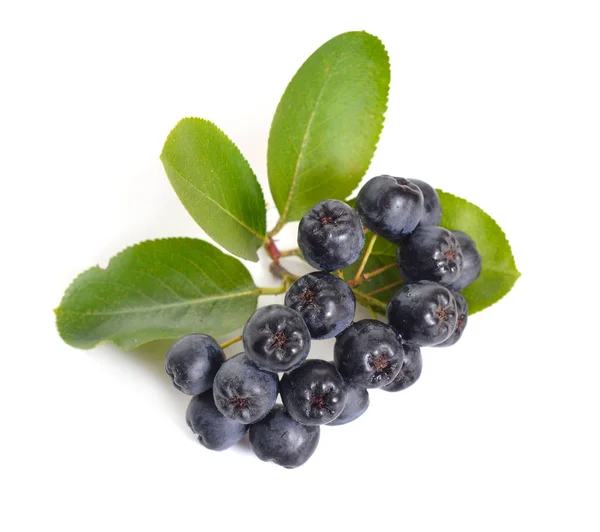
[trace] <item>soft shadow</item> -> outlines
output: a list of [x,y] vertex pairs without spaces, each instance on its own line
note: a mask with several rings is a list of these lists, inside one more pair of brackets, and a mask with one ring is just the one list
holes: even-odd
[[246,433],[240,442],[239,442],[234,446],[231,449],[238,453],[248,455],[254,455],[249,439],[249,432]]
[[[166,353],[174,341],[158,340],[124,353],[146,371],[149,378],[155,382],[157,390],[161,393],[172,412],[172,416],[181,431],[185,433],[188,438],[194,440],[197,445],[201,447],[197,440],[197,436],[190,431],[184,419],[186,409],[191,397],[180,392],[173,386],[170,378],[166,373],[164,368]],[[242,440],[232,448],[236,452],[246,455],[253,455],[247,431]],[[235,352],[239,351],[239,346],[232,346],[230,356]]]
[[184,416],[191,397],[180,392],[173,385],[171,379],[166,373],[164,368],[166,355],[173,342],[172,340],[157,340],[144,345],[129,351],[121,352],[138,366],[142,368],[151,382],[163,399],[165,405],[171,410],[173,419],[177,420],[177,424],[184,432],[189,433],[189,429],[186,425]]
[[173,341],[169,340],[157,340],[126,352],[126,354],[131,356],[133,360],[147,370],[156,380],[165,385],[172,386],[170,379],[166,373],[164,368],[166,355]]

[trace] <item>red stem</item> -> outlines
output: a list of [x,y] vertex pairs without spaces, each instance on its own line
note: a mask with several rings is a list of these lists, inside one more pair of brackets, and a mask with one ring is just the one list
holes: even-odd
[[268,254],[274,262],[278,263],[281,256],[280,252],[275,242],[272,238],[269,238],[268,244],[265,246]]

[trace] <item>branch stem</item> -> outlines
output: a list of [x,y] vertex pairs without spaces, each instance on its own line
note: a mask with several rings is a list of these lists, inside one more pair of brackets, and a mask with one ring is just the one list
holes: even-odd
[[369,242],[358,269],[352,281],[356,285],[361,276],[367,263],[377,239],[377,234],[373,234]]
[[288,250],[280,251],[279,254],[280,257],[284,257],[297,256],[301,257],[302,256],[300,251],[299,248],[296,248]]
[[354,287],[359,285],[370,280],[374,277],[392,268],[396,267],[396,263],[394,262],[376,269],[369,272],[363,273],[359,279],[355,281],[355,280],[348,281],[347,283],[350,287]]
[[388,306],[383,302],[377,299],[372,297],[368,294],[354,288],[354,293],[356,294],[357,298],[362,299],[366,301],[371,305],[383,309],[384,313]]
[[224,349],[232,345],[241,341],[242,339],[242,335],[239,335],[221,344],[220,345],[221,349]]
[[272,230],[267,233],[267,237],[271,238],[272,237],[274,236],[285,226],[286,222],[286,217],[282,216],[278,219],[278,220],[275,226]]
[[368,295],[373,296],[380,293],[384,292],[389,289],[393,288],[400,285],[404,283],[405,282],[401,279],[394,282],[375,290],[367,293]]
[[259,294],[262,295],[276,295],[284,293],[287,289],[289,285],[289,283],[285,282],[285,278],[283,283],[282,285],[275,287],[263,287],[259,288]]
[[274,240],[273,239],[269,237],[268,241],[266,242],[265,247],[266,251],[273,261],[278,262],[281,255],[281,254]]

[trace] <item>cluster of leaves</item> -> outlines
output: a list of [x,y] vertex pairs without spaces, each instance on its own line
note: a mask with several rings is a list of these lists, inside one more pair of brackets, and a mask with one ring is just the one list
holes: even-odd
[[[390,80],[389,60],[381,41],[365,32],[350,32],[338,36],[321,46],[301,67],[288,86],[276,110],[269,137],[267,158],[269,187],[281,217],[274,228],[267,233],[265,199],[255,173],[234,143],[211,122],[193,117],[181,120],[167,137],[161,156],[165,171],[180,200],[195,221],[220,246],[240,258],[256,262],[261,245],[271,250],[272,238],[286,223],[299,220],[310,207],[325,198],[346,199],[351,195],[368,168],[382,130]],[[257,287],[243,263],[206,242],[185,237],[142,242],[117,254],[105,269],[94,267],[78,276],[67,290],[56,313],[59,333],[66,342],[79,348],[90,348],[105,340],[129,349],[153,340],[177,338],[187,333],[202,332],[219,337],[242,327],[256,307],[259,295],[282,293],[287,283],[276,289]],[[504,233],[489,215],[465,200],[439,190],[444,214],[442,226],[467,232],[473,237],[483,258],[483,274],[465,292],[472,314],[492,304],[509,291],[519,274]],[[381,271],[355,290],[359,301],[376,313],[383,313],[387,301],[401,281],[394,264],[395,246],[379,237],[366,263],[365,272]],[[344,270],[344,278],[353,279],[360,261]]]

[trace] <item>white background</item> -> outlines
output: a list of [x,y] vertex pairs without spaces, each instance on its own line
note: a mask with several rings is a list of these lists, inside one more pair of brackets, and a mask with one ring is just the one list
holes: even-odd
[[[600,107],[598,12],[596,2],[309,2],[293,2],[5,2],[0,9],[0,174],[1,260],[0,486],[1,530],[328,530],[593,531],[600,530],[600,399],[597,196]],[[188,398],[177,393],[163,373],[164,346],[126,353],[107,345],[85,352],[63,344],[55,331],[53,310],[76,273],[107,260],[127,245],[149,238],[185,235],[203,237],[170,188],[158,157],[168,132],[183,116],[200,116],[216,122],[241,148],[265,187],[271,227],[277,215],[266,187],[266,150],[270,119],[290,77],[315,49],[336,34],[362,28],[382,38],[392,58],[392,84],[385,128],[368,176],[387,173],[423,179],[475,202],[497,219],[509,237],[522,275],[509,297],[472,319],[460,345],[448,350],[426,350],[422,380],[400,394],[371,393],[371,409],[357,423],[322,430],[320,447],[305,467],[291,471],[258,461],[247,446],[222,453],[208,452],[196,442],[183,421]],[[263,265],[247,264],[259,285],[276,285]],[[313,354],[330,357],[332,342],[324,341]],[[284,235],[282,247],[293,247],[292,227]]]

